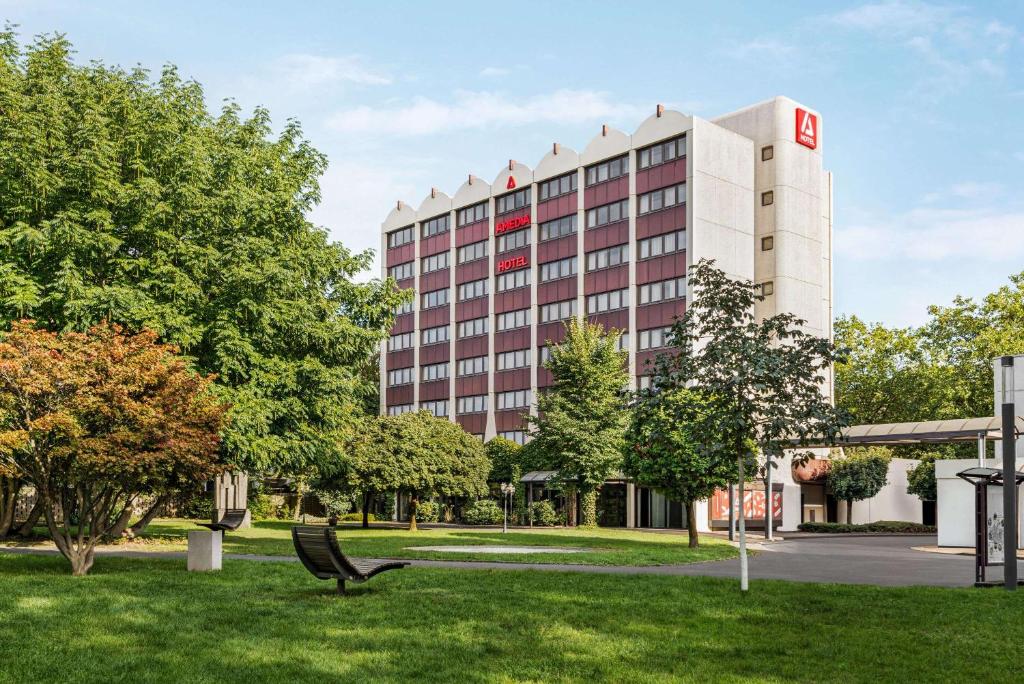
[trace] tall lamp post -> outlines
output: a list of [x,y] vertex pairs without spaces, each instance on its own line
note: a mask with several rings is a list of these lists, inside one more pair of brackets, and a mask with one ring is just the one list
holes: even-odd
[[1007,590],[1014,591],[1017,587],[1017,518],[1016,495],[1016,452],[1014,388],[1014,356],[1003,356],[1000,361],[1001,379],[1001,405],[1003,473],[1004,561],[1004,585]]
[[501,490],[504,496],[504,506],[503,529],[503,533],[507,533],[507,526],[509,509],[511,497],[515,491],[515,487],[513,483],[503,483],[501,486]]

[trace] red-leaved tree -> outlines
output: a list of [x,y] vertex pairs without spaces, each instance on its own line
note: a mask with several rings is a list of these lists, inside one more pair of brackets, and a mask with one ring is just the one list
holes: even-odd
[[54,543],[71,564],[73,575],[85,575],[93,564],[95,547],[140,497],[180,487],[184,482],[208,480],[223,469],[218,456],[219,435],[225,408],[211,391],[210,379],[194,373],[173,346],[158,343],[150,331],[129,335],[116,326],[98,325],[86,333],[55,333],[35,328],[32,321],[20,321],[0,337],[0,463],[35,486],[43,506],[43,514]]

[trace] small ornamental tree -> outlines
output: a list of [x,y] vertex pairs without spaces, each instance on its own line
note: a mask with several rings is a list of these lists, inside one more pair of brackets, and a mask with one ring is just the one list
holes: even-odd
[[826,485],[837,499],[847,501],[847,523],[852,523],[852,512],[853,502],[867,499],[876,495],[886,485],[888,468],[892,456],[886,447],[872,447],[853,452],[844,458],[837,458],[830,461]]
[[[550,346],[551,355],[545,366],[553,375],[554,385],[537,398],[538,415],[529,417],[533,430],[533,447],[545,455],[559,472],[557,482],[570,491],[577,490],[581,498],[581,525],[591,526],[597,523],[596,502],[599,489],[606,479],[621,467],[625,428],[628,420],[624,389],[627,385],[626,354],[616,349],[620,333],[614,330],[607,334],[601,325],[581,322],[573,317],[566,324],[566,336],[563,342]],[[569,521],[573,521],[575,509],[570,496]]]
[[352,491],[361,497],[362,527],[369,528],[369,508],[374,497],[380,494],[397,491],[407,478],[406,472],[408,464],[397,459],[392,453],[385,442],[383,418],[371,417],[365,419],[349,441],[343,470],[339,477],[326,478],[317,485],[321,489],[333,491],[342,490]]
[[[670,339],[674,353],[659,356],[656,376],[670,387],[698,387],[709,402],[696,428],[716,441],[700,447],[717,455],[728,454],[737,461],[738,498],[743,502],[746,462],[759,452],[773,456],[812,440],[833,442],[847,422],[843,411],[836,409],[823,393],[827,371],[839,356],[835,347],[828,339],[813,336],[802,330],[806,322],[787,312],[759,320],[754,313],[755,304],[764,298],[758,284],[731,278],[714,266],[714,262],[703,258],[690,269],[689,282],[694,294],[683,316],[672,325]],[[745,516],[739,515],[741,591],[748,590]]]
[[95,326],[87,333],[58,334],[34,328],[30,321],[14,322],[9,333],[0,335],[0,459],[6,467],[34,484],[43,505],[43,514],[53,542],[71,564],[73,575],[85,575],[93,564],[95,546],[141,496],[176,489],[188,482],[208,480],[222,469],[218,459],[219,433],[225,408],[210,391],[210,380],[191,371],[173,347],[157,343],[151,331],[128,335],[115,326]]
[[504,483],[513,482],[513,470],[517,469],[521,470],[521,458],[523,447],[514,441],[501,437],[494,437],[485,444],[485,450],[491,462],[491,470],[487,481],[494,483]]
[[712,445],[722,439],[704,431],[709,422],[706,415],[710,403],[697,391],[680,388],[658,388],[639,392],[634,403],[624,451],[623,471],[639,485],[653,488],[673,500],[682,502],[686,507],[689,547],[698,547],[696,501],[709,498],[719,489],[726,487],[737,478],[737,461]]
[[907,471],[907,493],[918,496],[922,501],[937,501],[937,483],[935,475],[935,462],[943,457],[942,453],[926,452],[918,457],[918,464]]

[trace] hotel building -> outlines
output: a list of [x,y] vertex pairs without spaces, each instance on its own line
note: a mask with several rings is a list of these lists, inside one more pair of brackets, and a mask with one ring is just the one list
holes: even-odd
[[[767,298],[756,306],[758,317],[788,311],[807,321],[808,332],[831,337],[832,305],[832,176],[822,168],[823,120],[818,112],[783,96],[708,120],[659,107],[631,135],[604,126],[580,153],[555,143],[534,168],[511,160],[490,183],[471,175],[452,197],[434,188],[417,207],[399,201],[381,226],[382,273],[416,292],[415,300],[400,313],[381,353],[381,413],[395,414],[423,408],[455,421],[484,440],[499,435],[523,443],[526,431],[523,413],[533,410],[533,398],[553,381],[543,365],[548,344],[562,341],[565,320],[575,315],[622,331],[632,387],[645,385],[651,361],[666,343],[666,330],[687,305],[687,266],[707,257],[732,276],[760,283]],[[626,524],[673,527],[678,507],[623,482]],[[798,523],[812,491],[792,482],[787,468],[780,468],[781,499],[790,499],[784,529]]]

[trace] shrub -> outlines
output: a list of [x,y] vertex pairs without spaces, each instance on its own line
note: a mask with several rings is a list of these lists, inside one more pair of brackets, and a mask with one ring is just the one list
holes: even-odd
[[278,507],[273,501],[270,495],[262,492],[259,492],[250,497],[249,502],[250,513],[253,520],[264,520],[273,519],[278,517]]
[[501,524],[503,520],[503,514],[502,510],[494,500],[488,499],[482,499],[472,503],[463,509],[463,521],[468,524],[475,525],[488,525]]
[[[351,512],[339,517],[339,521],[344,521],[353,522],[351,521],[362,522],[362,513],[357,511],[355,512]],[[368,522],[374,522],[376,519],[374,515],[371,512],[368,516]]]
[[435,502],[428,501],[418,503],[416,507],[416,518],[417,522],[437,522],[440,515],[440,505]]
[[533,503],[530,508],[530,514],[534,525],[541,526],[556,526],[560,524],[559,517],[550,501],[542,500]]
[[816,533],[895,533],[918,534],[933,534],[937,531],[935,526],[906,521],[878,521],[873,523],[861,524],[853,524],[814,522],[802,523],[797,527],[800,531]]
[[314,495],[324,508],[327,517],[330,518],[334,517],[339,518],[347,513],[351,510],[352,505],[350,496],[336,491],[324,490],[314,490]]
[[206,493],[200,493],[183,502],[177,512],[180,517],[193,520],[211,520],[213,513],[213,503],[211,495]]

